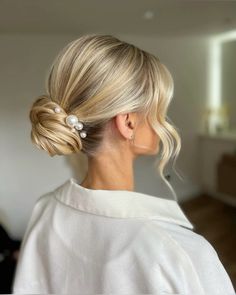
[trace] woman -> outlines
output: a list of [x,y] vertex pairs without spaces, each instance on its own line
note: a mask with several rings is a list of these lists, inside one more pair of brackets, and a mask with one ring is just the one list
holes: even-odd
[[167,108],[173,95],[173,79],[167,68],[153,55],[113,36],[90,34],[81,37],[69,43],[58,55],[53,63],[47,82],[47,93],[37,98],[30,111],[30,119],[32,123],[31,139],[36,146],[44,150],[51,156],[83,152],[88,158],[88,170],[86,176],[80,184],[75,178],[70,178],[53,191],[45,194],[38,199],[33,210],[22,244],[13,287],[13,293],[35,293],[86,294],[114,293],[197,294],[234,294],[233,286],[213,247],[204,237],[193,232],[194,227],[183,213],[176,200],[171,200],[134,191],[134,181],[133,164],[138,155],[157,155],[162,144],[160,163],[157,167],[163,180],[169,185],[163,174],[163,170],[172,155],[176,158],[180,150],[180,138],[175,128],[167,119]]

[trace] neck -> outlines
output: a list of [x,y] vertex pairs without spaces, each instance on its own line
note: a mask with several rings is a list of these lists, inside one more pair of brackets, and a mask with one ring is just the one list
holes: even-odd
[[85,178],[80,185],[86,188],[90,189],[113,190],[124,190],[133,191],[134,189],[133,161],[133,160],[126,155],[122,155],[119,157],[114,157],[114,155],[110,156],[106,154],[107,155],[100,155],[93,158],[89,157],[88,160],[88,171]]

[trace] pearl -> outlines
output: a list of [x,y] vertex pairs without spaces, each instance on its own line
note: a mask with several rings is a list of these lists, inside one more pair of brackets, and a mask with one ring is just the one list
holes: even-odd
[[66,117],[66,122],[69,126],[73,126],[78,123],[78,118],[74,115],[70,115]]
[[58,107],[55,107],[54,111],[56,112],[54,113],[60,113],[61,111],[62,110]]
[[85,138],[87,135],[85,131],[81,131],[83,132],[80,132],[80,136],[83,138]]
[[76,129],[78,130],[82,130],[83,128],[83,124],[80,122],[78,122],[75,126]]

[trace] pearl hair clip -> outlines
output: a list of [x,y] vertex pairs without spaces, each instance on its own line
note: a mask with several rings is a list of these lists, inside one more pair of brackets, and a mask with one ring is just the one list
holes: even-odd
[[[72,114],[66,117],[66,124],[70,127],[71,127],[73,132],[77,131],[75,129],[79,130],[79,131],[83,129],[84,126],[83,123],[78,120],[78,117]],[[79,133],[82,138],[85,138],[87,135],[88,134],[84,131],[82,131]],[[61,111],[62,110],[58,107],[55,107],[54,112],[56,113],[60,113]]]

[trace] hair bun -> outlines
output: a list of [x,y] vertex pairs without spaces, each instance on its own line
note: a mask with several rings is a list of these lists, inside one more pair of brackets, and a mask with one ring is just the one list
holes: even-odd
[[43,95],[38,97],[32,106],[29,115],[32,126],[31,135],[31,139],[34,144],[40,149],[47,151],[50,156],[59,155],[65,155],[77,152],[82,149],[82,145],[80,137],[78,134],[72,132],[65,122],[65,119],[67,115],[65,111],[60,107],[61,111],[57,114],[54,110],[59,105],[51,99],[48,95]]

